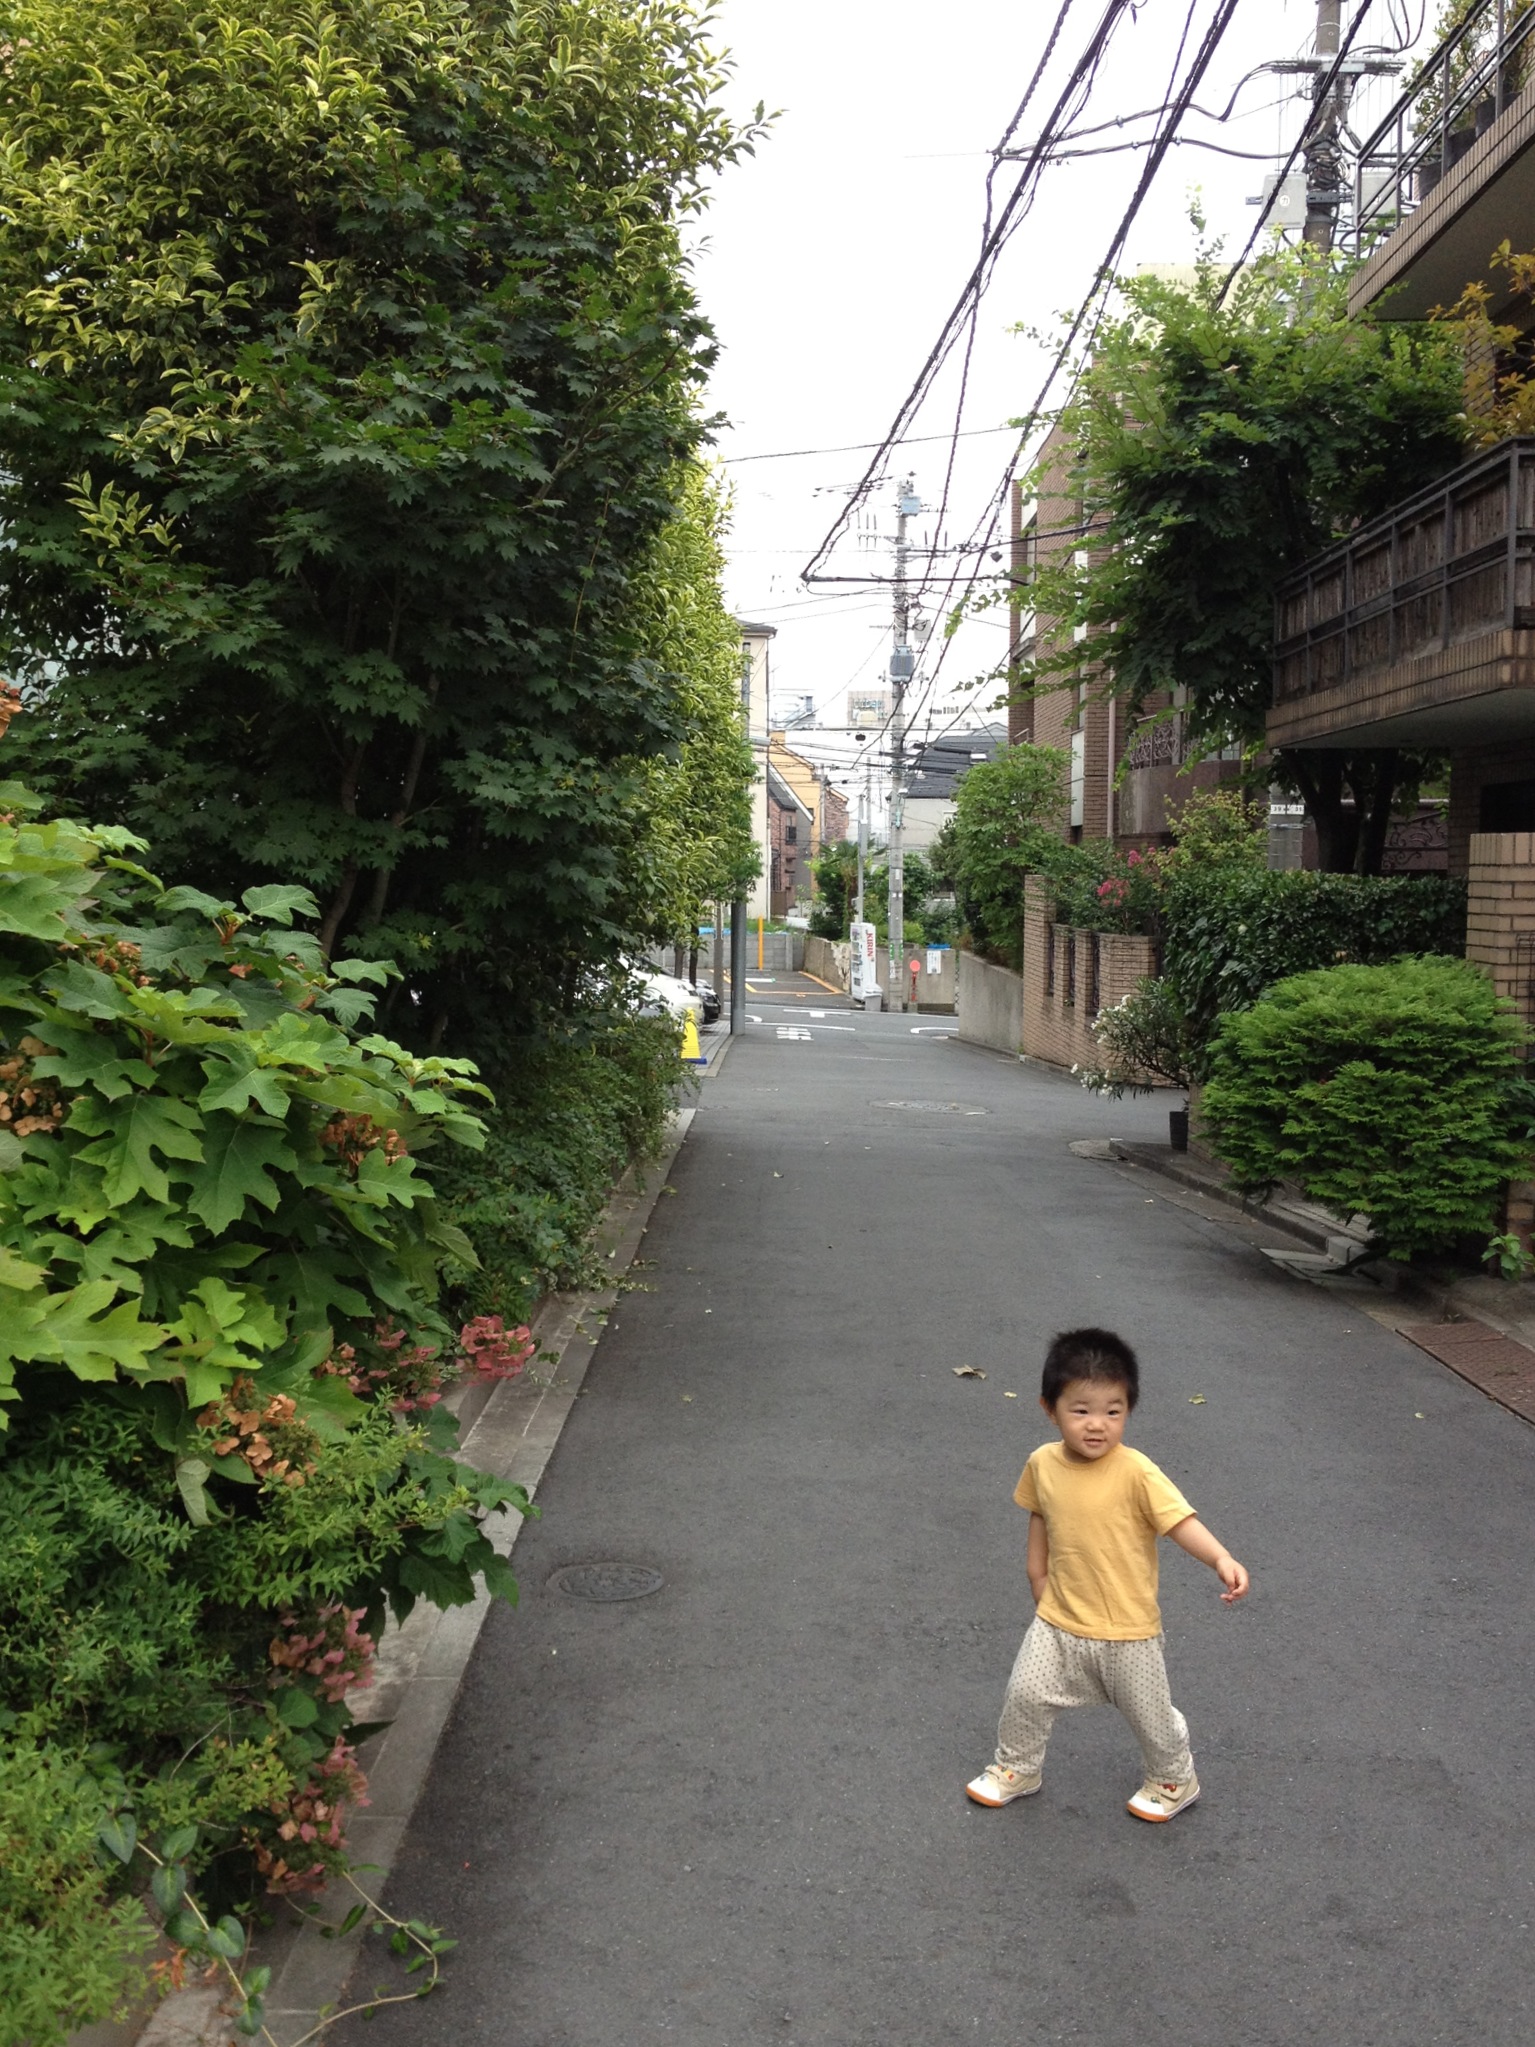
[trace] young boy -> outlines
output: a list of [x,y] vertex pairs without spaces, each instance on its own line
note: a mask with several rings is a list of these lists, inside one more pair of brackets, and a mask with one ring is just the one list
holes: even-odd
[[1200,1790],[1188,1744],[1187,1723],[1170,1701],[1158,1601],[1157,1537],[1164,1534],[1217,1573],[1227,1604],[1242,1599],[1249,1589],[1249,1574],[1196,1518],[1188,1501],[1156,1465],[1121,1440],[1139,1391],[1139,1367],[1131,1346],[1107,1330],[1088,1328],[1058,1334],[1047,1351],[1040,1404],[1060,1432],[1061,1442],[1043,1445],[1031,1455],[1013,1497],[1030,1514],[1026,1566],[1037,1609],[1014,1664],[1001,1716],[995,1761],[965,1787],[971,1800],[996,1808],[1039,1791],[1045,1749],[1056,1714],[1064,1707],[1106,1703],[1116,1705],[1138,1737],[1144,1760],[1144,1782],[1126,1807],[1138,1819],[1165,1823],[1198,1799]]

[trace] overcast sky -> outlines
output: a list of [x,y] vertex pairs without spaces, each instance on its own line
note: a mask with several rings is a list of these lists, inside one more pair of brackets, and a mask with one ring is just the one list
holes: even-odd
[[[760,99],[780,114],[757,155],[724,178],[703,224],[696,279],[723,346],[712,399],[729,420],[717,446],[727,459],[878,440],[913,380],[976,257],[989,152],[1013,114],[1057,10],[1053,0],[721,0],[716,34],[736,65],[729,103],[743,114]],[[825,725],[842,725],[848,688],[879,683],[890,648],[887,590],[802,587],[799,573],[869,457],[831,451],[787,460],[731,462],[736,505],[727,596],[739,614],[775,624],[775,697],[811,696]],[[1081,297],[1122,213],[1144,159],[1129,153],[1084,158],[1052,168],[984,303],[963,426],[992,429],[1029,409],[1045,359],[1015,326],[1048,327]],[[1211,228],[1238,253],[1256,216],[1246,203],[1300,132],[1299,79],[1262,75],[1245,86],[1230,122],[1190,121],[1187,131],[1260,156],[1252,162],[1184,146],[1174,150],[1129,242],[1128,264],[1191,261],[1190,195],[1197,187]],[[1118,32],[1084,120],[1103,123],[1162,100],[1189,0],[1146,0]],[[1205,108],[1222,109],[1245,72],[1311,49],[1316,0],[1245,0],[1198,98]],[[997,432],[959,441],[945,527],[951,543],[968,537],[998,484],[1013,441]],[[994,661],[1005,641],[1000,615],[970,624],[951,645],[935,694],[921,681],[912,694],[919,737],[935,696]],[[878,526],[832,564],[841,573],[888,569],[894,492],[888,484],[870,500]],[[1378,0],[1362,41],[1393,44],[1422,23],[1423,0]],[[941,440],[910,446],[901,457],[926,505],[938,503],[949,449]],[[1076,0],[1058,54],[1072,58],[1103,11],[1103,0]],[[942,436],[954,423],[955,386],[947,378],[912,431]],[[1055,94],[1043,89],[1019,133],[1026,141]],[[853,751],[829,735],[810,750],[829,760]],[[1196,39],[1215,0],[1195,0]]]

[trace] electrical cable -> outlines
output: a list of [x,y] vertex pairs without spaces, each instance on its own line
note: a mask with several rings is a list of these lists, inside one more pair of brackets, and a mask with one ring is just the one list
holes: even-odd
[[[1115,29],[1132,6],[1132,0],[1106,0],[1104,11],[1084,50],[1079,55],[1011,192],[994,220],[990,215],[980,254],[877,452],[804,572],[805,581],[832,580],[817,573],[851,514],[872,487],[889,451],[897,445],[966,327],[973,301],[984,291],[997,258],[1031,195],[1044,154],[1043,144],[1068,120],[1068,108],[1078,109],[1083,92],[1089,88]],[[1073,1],[1063,0],[1042,56],[1024,98],[1004,134],[1001,147],[1009,142],[1040,83]]]
[[[1329,69],[1314,89],[1312,111],[1278,173],[1274,189],[1281,189],[1321,118],[1334,84],[1350,52],[1374,0],[1361,0]],[[1225,277],[1216,304],[1223,304],[1234,282],[1246,264],[1267,222],[1267,213],[1262,211],[1240,255]]]
[[[717,456],[712,459],[729,465],[851,452],[863,452],[895,446],[914,445],[925,442],[947,441],[953,436],[948,432],[905,437],[897,443],[874,442],[782,451],[774,451],[738,456]],[[963,437],[978,437],[1013,432],[1011,423],[996,427],[964,430]]]
[[[1240,0],[1219,0],[1181,87],[1168,104],[1168,119],[1153,145],[1129,203],[1069,331],[1062,340],[1033,407],[1021,424],[1021,437],[1000,484],[990,500],[983,540],[973,553],[984,553],[993,541],[1001,511],[1026,446],[1039,421],[1056,380],[1091,314],[1094,334],[1102,314],[1105,290],[1131,229],[1165,157],[1177,127],[1216,54]],[[947,638],[927,682],[925,695],[930,695],[953,643]],[[937,609],[947,610],[959,577],[957,569],[950,576]],[[1192,22],[1194,7],[1192,0],[1174,66],[1181,58]],[[979,563],[966,582],[966,596],[980,578]],[[971,536],[982,531],[979,520]]]

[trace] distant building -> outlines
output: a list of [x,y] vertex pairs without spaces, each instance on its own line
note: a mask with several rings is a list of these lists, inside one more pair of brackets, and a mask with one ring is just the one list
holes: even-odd
[[881,728],[891,717],[894,703],[889,689],[850,690],[847,699],[847,724],[850,729],[867,731]]
[[766,795],[768,815],[768,849],[769,914],[775,918],[784,916],[812,892],[809,862],[812,855],[814,815],[776,766],[769,764],[766,775]]
[[782,843],[796,847],[795,875],[792,884],[787,877],[787,864],[783,864],[782,890],[788,899],[786,907],[808,907],[812,886],[809,865],[825,845],[846,837],[848,818],[847,800],[829,784],[825,770],[790,748],[782,732],[772,732],[769,737],[767,758],[770,772],[791,793],[809,827],[802,837],[796,824],[796,837]]
[[737,619],[742,641],[742,694],[744,727],[752,750],[755,774],[752,795],[752,825],[754,842],[762,856],[762,873],[752,887],[747,904],[749,916],[769,916],[770,823],[767,778],[771,670],[769,650],[777,628]]
[[843,842],[847,839],[850,820],[849,806],[845,795],[823,779],[821,787],[821,805],[819,821],[819,840],[822,847]]
[[978,762],[989,760],[1007,740],[1007,728],[999,723],[964,733],[947,734],[923,747],[913,758],[907,772],[902,844],[910,851],[924,851],[931,847],[945,824],[955,814],[957,789],[965,774]]

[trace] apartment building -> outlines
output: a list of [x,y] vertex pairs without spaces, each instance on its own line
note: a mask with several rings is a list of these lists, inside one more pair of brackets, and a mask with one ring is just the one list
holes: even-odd
[[1037,496],[1027,500],[1022,483],[1015,483],[1012,496],[1011,572],[1018,596],[1011,615],[1010,663],[1015,683],[1009,702],[1008,740],[1057,747],[1069,757],[1065,788],[1069,801],[1063,833],[1073,839],[1109,837],[1131,846],[1168,841],[1169,813],[1193,791],[1235,776],[1234,761],[1192,756],[1173,696],[1156,697],[1134,714],[1113,694],[1111,677],[1086,660],[1077,676],[1029,686],[1035,655],[1059,650],[1070,627],[1034,609],[1031,594],[1036,570],[1063,567],[1074,554],[1085,563],[1097,530],[1086,516],[1070,437],[1057,425],[1044,442],[1039,463]]
[[[1473,884],[1469,954],[1488,965],[1499,985],[1535,1021],[1535,440],[1518,437],[1486,450],[1303,566],[1280,590],[1277,607],[1273,705],[1266,726],[1273,745],[1302,749],[1397,746],[1443,750],[1450,756],[1449,862]],[[1535,9],[1483,0],[1447,36],[1361,151],[1355,228],[1371,251],[1352,288],[1352,306],[1387,319],[1421,319],[1478,280],[1493,291],[1492,316],[1535,331],[1535,311],[1511,304],[1493,252],[1506,240],[1517,253],[1535,248]]]

